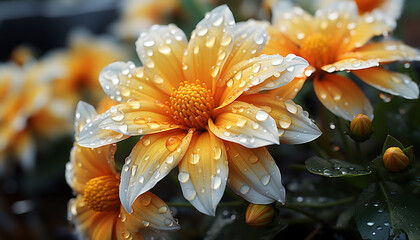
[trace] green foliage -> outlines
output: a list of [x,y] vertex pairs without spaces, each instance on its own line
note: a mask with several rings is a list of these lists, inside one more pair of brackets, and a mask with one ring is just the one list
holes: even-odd
[[305,164],[308,170],[314,174],[321,175],[327,177],[351,177],[367,175],[371,174],[371,171],[359,165],[336,159],[324,159],[316,156],[306,160]]

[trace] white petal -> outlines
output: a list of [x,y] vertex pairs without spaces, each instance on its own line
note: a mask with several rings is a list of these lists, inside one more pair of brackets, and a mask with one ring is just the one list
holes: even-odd
[[86,123],[88,123],[93,120],[97,113],[94,107],[91,105],[85,102],[81,101],[79,101],[76,108],[75,115],[75,126],[74,124],[75,136],[76,141],[81,130]]

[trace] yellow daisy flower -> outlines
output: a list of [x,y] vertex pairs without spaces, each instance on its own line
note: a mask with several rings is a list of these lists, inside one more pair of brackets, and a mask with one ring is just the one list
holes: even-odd
[[[119,141],[126,135],[146,135],[136,145],[127,159],[122,171],[120,195],[124,208],[129,212],[135,199],[144,192],[150,189],[179,164],[179,179],[184,197],[200,211],[209,215],[213,215],[227,185],[250,202],[262,205],[276,201],[284,202],[285,191],[281,183],[280,171],[264,146],[281,142],[302,143],[316,139],[320,134],[319,128],[308,118],[308,113],[290,100],[286,101],[265,91],[285,85],[309,65],[304,59],[291,55],[284,57],[277,55],[259,55],[266,42],[266,32],[264,24],[251,21],[235,24],[232,14],[227,6],[220,6],[211,11],[197,26],[188,42],[183,32],[174,25],[164,26],[154,26],[141,34],[136,44],[138,54],[144,66],[136,68],[133,63],[116,62],[103,69],[99,79],[106,93],[112,98],[122,103],[109,109],[83,128],[78,144],[87,147],[97,147]],[[110,130],[120,135],[111,136],[105,132]]]
[[[66,179],[69,185],[77,195],[76,198],[70,200],[68,205],[69,213],[69,219],[75,223],[76,230],[82,238],[91,239],[141,239],[159,236],[156,231],[165,230],[176,230],[180,227],[173,218],[167,205],[158,197],[150,192],[145,192],[139,196],[132,206],[132,213],[128,214],[121,205],[118,192],[119,192],[120,174],[116,172],[114,164],[114,154],[116,150],[116,144],[108,145],[93,149],[79,146],[75,144],[71,151],[70,160],[66,166]],[[87,123],[96,115],[95,109],[90,105],[80,101],[76,110],[76,119],[75,126],[76,136],[81,128]]]
[[273,26],[268,30],[270,39],[263,53],[268,54],[283,53],[293,53],[308,60],[310,66],[305,70],[305,74],[279,91],[298,92],[309,75],[313,78],[314,89],[319,99],[323,105],[336,115],[350,121],[359,113],[366,114],[371,120],[373,116],[373,110],[371,104],[357,85],[347,77],[333,73],[339,71],[350,71],[366,83],[382,91],[409,99],[418,99],[419,92],[418,85],[406,75],[385,69],[383,65],[391,62],[420,60],[420,55],[418,51],[396,40],[388,39],[378,42],[367,42],[372,38],[390,30],[390,28],[379,19],[371,15],[363,17],[358,15],[355,3],[351,2],[337,2],[320,9],[313,16],[287,2],[283,2],[276,5],[273,10]]

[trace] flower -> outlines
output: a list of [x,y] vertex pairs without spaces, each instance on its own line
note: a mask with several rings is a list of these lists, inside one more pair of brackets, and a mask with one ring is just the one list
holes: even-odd
[[358,114],[351,122],[350,125],[351,137],[355,139],[357,141],[363,141],[367,139],[372,133],[372,128],[371,121],[366,115],[362,114]]
[[[185,198],[200,211],[214,216],[216,207],[222,196],[226,185],[250,202],[264,204],[279,201],[284,202],[285,190],[281,183],[280,172],[273,158],[263,146],[282,142],[303,143],[317,138],[320,134],[318,127],[308,117],[308,113],[290,100],[283,100],[270,92],[263,92],[283,85],[289,82],[308,65],[301,57],[290,56],[259,56],[266,41],[266,32],[263,24],[252,21],[236,24],[228,7],[220,6],[211,11],[196,27],[188,44],[183,32],[174,25],[152,27],[141,35],[136,44],[138,54],[144,66],[136,68],[133,63],[116,62],[103,69],[99,79],[106,93],[121,104],[112,107],[82,129],[78,143],[86,147],[97,147],[119,141],[122,135],[145,135],[133,149],[122,170],[120,190],[120,198],[125,209],[130,212],[133,201],[141,194],[150,189],[179,164],[179,181]],[[111,136],[105,132],[111,130],[120,135]]]
[[71,132],[71,119],[70,115],[71,109],[62,106],[62,102],[58,99],[52,97],[50,85],[48,83],[57,76],[53,69],[49,65],[42,61],[38,61],[31,59],[19,66],[11,62],[0,64],[0,166],[0,173],[13,160],[17,160],[25,170],[32,170],[35,163],[36,152],[38,145],[36,139],[41,138],[45,140],[49,140],[60,135]]
[[383,159],[385,167],[389,170],[393,172],[397,172],[406,169],[409,164],[409,159],[402,150],[398,147],[391,147],[387,149],[383,155]]
[[274,209],[272,205],[268,205],[252,204],[251,202],[247,208],[245,215],[246,221],[246,223],[250,226],[254,228],[262,228],[267,226],[272,222],[274,215]]
[[[128,214],[121,205],[118,194],[119,190],[120,174],[116,172],[114,165],[114,154],[116,150],[116,144],[107,145],[94,149],[81,147],[75,143],[71,151],[70,160],[66,165],[66,178],[67,182],[77,195],[76,198],[70,200],[68,205],[69,213],[69,218],[75,223],[77,232],[84,238],[91,239],[126,239],[131,237],[133,239],[142,239],[147,236],[152,236],[158,234],[152,230],[176,230],[180,227],[173,218],[167,205],[158,197],[150,192],[146,192],[139,196],[133,205],[133,210],[131,214]],[[76,137],[81,128],[87,123],[89,123],[96,114],[95,109],[90,105],[80,101],[76,110],[76,120],[75,125]]]
[[359,113],[366,114],[371,120],[373,116],[373,108],[358,86],[345,76],[333,73],[337,71],[350,71],[363,81],[372,86],[382,91],[409,99],[418,99],[419,91],[417,84],[411,80],[409,76],[388,70],[383,67],[384,64],[397,61],[409,61],[420,60],[420,55],[418,51],[398,41],[388,39],[378,42],[368,42],[373,36],[379,36],[391,28],[373,16],[358,16],[355,2],[337,2],[319,10],[312,16],[300,8],[284,1],[274,6],[273,13],[273,26],[268,31],[270,39],[263,53],[269,54],[280,53],[278,54],[293,53],[307,59],[311,66],[305,70],[305,74],[293,80],[292,84],[287,85],[278,91],[290,91],[294,89],[296,93],[303,85],[307,77],[312,76],[314,89],[319,99],[323,105],[336,115],[350,121]]
[[[404,0],[343,0],[346,1],[350,1],[355,3],[357,7],[359,15],[367,16],[372,15],[380,16],[387,25],[394,28],[396,25],[395,19],[396,21],[400,17],[404,3]],[[321,0],[321,6],[325,6],[336,0]]]
[[125,49],[119,45],[110,37],[105,36],[97,37],[91,35],[88,31],[78,30],[71,33],[69,39],[68,48],[65,50],[51,52],[46,57],[45,61],[52,65],[54,64],[56,69],[60,69],[61,75],[52,82],[53,93],[58,97],[63,98],[68,100],[74,109],[78,101],[87,96],[88,100],[96,102],[103,97],[103,92],[97,79],[102,69],[109,64],[120,59],[126,59],[127,53]]
[[125,0],[121,2],[121,18],[115,26],[115,31],[118,35],[124,39],[129,40],[135,40],[138,36],[142,28],[148,28],[155,24],[161,24],[165,23],[165,19],[177,12],[180,6],[179,1],[175,0],[144,0],[140,1],[136,0]]

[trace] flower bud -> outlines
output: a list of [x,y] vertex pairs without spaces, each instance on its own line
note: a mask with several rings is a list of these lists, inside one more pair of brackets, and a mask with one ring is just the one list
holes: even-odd
[[358,138],[362,140],[363,139],[364,140],[368,138],[371,133],[372,130],[371,121],[368,116],[367,116],[363,114],[358,114],[351,122],[350,126],[350,130],[353,135]]
[[383,156],[383,159],[385,167],[389,170],[393,172],[397,172],[405,169],[409,164],[409,159],[399,147],[389,147],[385,152]]
[[272,205],[267,205],[253,204],[251,203],[248,207],[245,214],[246,219],[246,223],[250,226],[254,228],[261,228],[266,226],[270,224],[273,218],[274,214],[274,209]]

